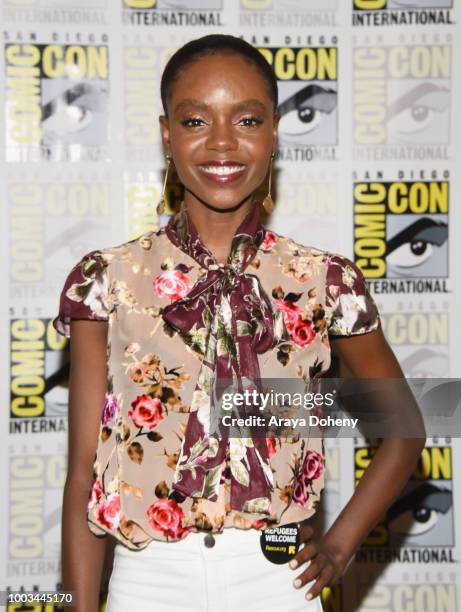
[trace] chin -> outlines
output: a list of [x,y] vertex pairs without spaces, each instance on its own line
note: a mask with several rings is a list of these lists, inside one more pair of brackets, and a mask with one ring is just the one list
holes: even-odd
[[228,190],[222,189],[217,192],[209,193],[196,193],[194,194],[197,199],[205,205],[220,211],[230,210],[242,204],[250,198],[254,192],[254,190],[249,192],[229,192]]

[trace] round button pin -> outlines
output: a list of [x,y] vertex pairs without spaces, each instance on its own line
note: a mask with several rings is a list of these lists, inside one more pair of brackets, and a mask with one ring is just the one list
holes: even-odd
[[262,530],[260,538],[260,543],[263,554],[269,561],[275,564],[283,564],[287,562],[298,552],[300,544],[300,537],[299,528],[297,523],[291,523],[275,528]]
[[213,535],[209,533],[204,537],[204,543],[206,547],[210,548],[214,546],[216,542],[216,541]]

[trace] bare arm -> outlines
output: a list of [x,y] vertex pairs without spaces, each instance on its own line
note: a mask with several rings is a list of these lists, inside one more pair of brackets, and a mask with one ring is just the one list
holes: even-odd
[[[308,543],[295,558],[301,563],[317,555],[300,577],[303,585],[317,577],[317,582],[309,589],[313,596],[318,595],[323,587],[335,581],[341,574],[359,546],[402,490],[414,469],[426,441],[424,426],[421,420],[421,436],[413,438],[388,437],[383,440],[350,499],[337,518],[318,544]],[[367,334],[331,340],[332,351],[340,360],[340,377],[375,378],[404,378],[403,373],[380,328]],[[303,528],[307,537],[312,536],[312,528],[308,526]]]
[[74,591],[76,595],[76,606],[72,608],[79,612],[97,612],[101,579],[107,538],[99,538],[90,531],[87,524],[87,503],[92,480],[92,468],[95,455],[106,386],[106,369],[107,323],[91,321],[71,321],[71,360],[69,402],[69,428],[68,471],[64,490],[62,524],[62,574],[64,590]]

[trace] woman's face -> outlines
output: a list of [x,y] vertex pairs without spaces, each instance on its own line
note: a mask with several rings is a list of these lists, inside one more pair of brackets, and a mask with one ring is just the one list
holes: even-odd
[[274,114],[273,102],[270,96],[268,86],[257,69],[236,54],[206,56],[185,67],[183,72],[173,85],[168,104],[168,117],[160,117],[162,136],[166,152],[172,156],[179,178],[186,190],[186,201],[192,198],[220,210],[232,208],[248,200],[265,179],[271,155],[276,149],[277,118]]

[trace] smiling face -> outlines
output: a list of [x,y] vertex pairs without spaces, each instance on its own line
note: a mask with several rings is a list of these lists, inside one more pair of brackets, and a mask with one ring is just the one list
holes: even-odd
[[179,178],[185,187],[185,201],[187,206],[192,202],[205,204],[217,210],[232,209],[251,200],[253,194],[265,179],[271,155],[275,151],[277,123],[269,88],[260,72],[238,54],[207,55],[184,67],[182,74],[173,84],[168,102],[168,117],[159,117],[165,151],[172,156]]

